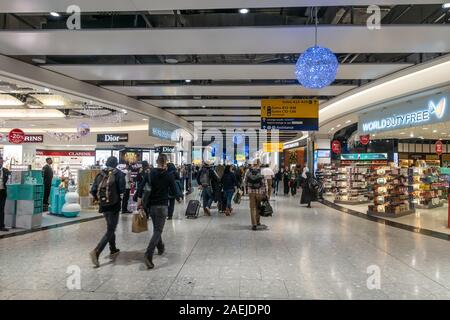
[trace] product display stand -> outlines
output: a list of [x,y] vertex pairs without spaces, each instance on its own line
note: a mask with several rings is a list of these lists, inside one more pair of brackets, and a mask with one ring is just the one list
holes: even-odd
[[418,191],[416,188],[413,193],[414,198],[415,208],[420,209],[431,209],[444,206],[441,199],[443,192],[441,187],[442,185],[439,181],[439,174],[436,168],[426,168],[421,167],[417,168],[414,168],[414,171],[419,173],[419,181],[415,181],[415,188],[418,184]]
[[368,198],[368,193],[366,177],[367,173],[367,168],[361,167],[344,167],[337,170],[335,178],[337,192],[336,193],[334,202],[338,204],[348,204],[353,205],[360,204],[369,203]]
[[336,181],[334,180],[335,172],[335,168],[334,168],[330,165],[325,165],[323,171],[323,177],[322,182],[324,189],[324,195],[331,196],[335,193],[334,192],[336,185]]

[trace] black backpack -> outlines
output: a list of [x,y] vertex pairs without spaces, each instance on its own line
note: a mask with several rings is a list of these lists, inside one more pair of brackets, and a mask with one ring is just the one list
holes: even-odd
[[256,169],[250,169],[250,170],[247,177],[247,183],[249,188],[252,189],[260,189],[263,185],[263,181],[264,177],[262,175],[260,170]]
[[96,181],[97,187],[97,197],[99,201],[99,205],[103,207],[106,206],[111,206],[116,204],[120,202],[120,197],[117,185],[116,177],[117,169],[106,169],[97,175]]
[[310,190],[314,191],[318,191],[320,187],[320,186],[319,182],[315,179],[314,178],[310,178],[308,182],[308,186]]

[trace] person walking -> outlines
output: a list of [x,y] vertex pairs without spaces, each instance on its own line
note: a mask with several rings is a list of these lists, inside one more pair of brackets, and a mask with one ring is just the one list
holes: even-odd
[[257,227],[261,225],[260,220],[259,210],[260,204],[263,199],[267,197],[267,188],[266,183],[264,177],[261,173],[260,167],[260,163],[258,159],[255,159],[253,165],[247,172],[244,179],[244,182],[248,190],[250,210],[252,227],[253,232],[257,230]]
[[[149,176],[146,176],[143,185],[150,184],[151,188],[149,200],[150,209],[149,210],[153,225],[153,233],[150,241],[144,256],[144,262],[148,269],[154,269],[153,256],[156,247],[158,250],[158,254],[161,255],[165,252],[165,246],[162,237],[165,222],[168,216],[169,196],[169,192],[175,195],[176,201],[181,202],[182,195],[177,192],[174,175],[168,172],[167,163],[167,155],[163,154],[159,154],[157,161],[158,167],[152,170]],[[138,191],[138,208],[142,208],[143,203],[142,202],[143,188],[141,187]]]
[[131,187],[131,169],[132,171],[131,165],[128,165],[126,169],[123,172],[125,176],[125,191],[123,195],[122,204],[122,214],[128,214],[132,213],[132,212],[128,210],[128,205],[130,197]]
[[287,196],[289,195],[290,181],[290,173],[288,169],[289,168],[285,168],[283,175],[283,187],[284,195]]
[[170,220],[173,218],[173,215],[175,207],[175,199],[177,195],[183,194],[181,184],[182,186],[181,178],[179,173],[176,169],[175,165],[173,163],[169,163],[167,166],[167,173],[173,177],[175,181],[175,185],[177,190],[176,194],[172,193],[169,189],[169,198],[168,215],[167,219]]
[[298,177],[297,170],[295,167],[290,173],[290,187],[291,195],[294,196],[295,196],[297,192],[298,182]]
[[201,191],[202,189],[203,208],[205,216],[211,216],[211,206],[213,202],[214,198],[213,184],[216,185],[219,178],[214,170],[210,167],[209,163],[205,163],[201,170],[199,172],[197,179],[198,184]]
[[2,157],[0,157],[0,231],[6,232],[10,230],[6,228],[5,223],[5,207],[7,196],[7,183],[10,173],[7,169],[3,167],[4,161]]
[[51,157],[47,158],[46,159],[46,163],[42,169],[44,188],[43,208],[43,212],[48,211],[49,203],[49,199],[51,187],[53,176],[53,170],[51,166],[53,162]]
[[273,184],[273,183],[275,175],[273,171],[267,163],[261,170],[262,175],[264,176],[267,188],[267,197],[269,201],[272,194]]
[[226,216],[230,216],[231,213],[233,209],[232,208],[232,201],[233,195],[235,191],[235,187],[239,185],[234,174],[231,169],[231,165],[227,165],[225,168],[224,173],[221,180],[223,188],[223,191],[225,195],[225,205],[226,203],[225,214]]
[[99,256],[109,242],[109,245],[111,258],[115,256],[121,251],[116,247],[115,232],[118,223],[120,208],[121,210],[121,196],[125,191],[125,176],[121,171],[117,169],[118,161],[116,157],[110,156],[106,162],[106,168],[102,170],[102,172],[97,175],[91,188],[91,193],[96,201],[99,203],[99,213],[103,213],[107,224],[107,230],[95,249],[89,253],[94,267],[99,267]]
[[275,186],[274,191],[275,195],[278,195],[280,181],[282,181],[283,177],[283,168],[280,168],[276,174],[275,175]]
[[302,192],[300,204],[307,204],[307,208],[311,208],[311,202],[315,200],[315,192],[311,187],[311,183],[313,178],[310,172],[305,170],[304,175],[305,173],[304,178],[302,174]]

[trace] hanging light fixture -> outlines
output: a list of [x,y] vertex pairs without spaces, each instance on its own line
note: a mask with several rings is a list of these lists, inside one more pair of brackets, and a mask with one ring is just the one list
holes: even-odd
[[302,86],[312,89],[321,89],[331,84],[335,80],[339,64],[335,54],[330,49],[323,47],[317,46],[317,33],[318,29],[317,6],[315,9],[315,46],[308,48],[299,58],[296,64],[295,74],[297,79]]

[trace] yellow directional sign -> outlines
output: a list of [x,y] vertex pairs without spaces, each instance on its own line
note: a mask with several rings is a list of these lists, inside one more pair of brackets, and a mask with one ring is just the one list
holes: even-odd
[[264,143],[263,146],[263,151],[268,153],[277,152],[283,152],[283,148],[284,144],[282,143]]
[[318,118],[318,114],[319,104],[317,99],[307,99],[301,100],[289,99],[263,99],[261,102],[261,117],[264,118]]

